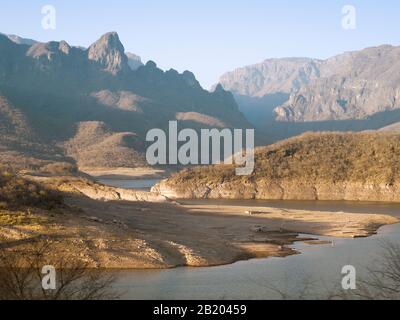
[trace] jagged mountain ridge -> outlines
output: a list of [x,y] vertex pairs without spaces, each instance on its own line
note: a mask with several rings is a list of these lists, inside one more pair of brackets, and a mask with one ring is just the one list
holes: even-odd
[[[13,42],[17,44],[21,44],[31,46],[41,42],[35,40],[21,37],[17,35],[9,34],[10,35],[0,33],[0,35],[2,35],[6,36]],[[125,54],[128,59],[128,63],[130,67],[133,70],[137,70],[140,66],[144,66],[143,65],[141,57],[133,53],[127,52],[125,52]],[[81,50],[86,50],[86,48],[82,47],[74,47]]]
[[[126,137],[135,137],[143,142],[148,130],[155,128],[168,128],[168,120],[185,119],[190,115],[190,122],[183,122],[183,126],[194,127],[196,123],[201,123],[203,128],[207,126],[204,119],[211,119],[210,126],[217,120],[231,128],[251,127],[239,110],[232,95],[221,88],[212,93],[204,90],[191,72],[187,71],[181,74],[172,69],[164,73],[153,61],[132,70],[117,33],[108,33],[87,49],[72,47],[66,42],[33,43],[33,45],[17,44],[5,36],[0,35],[0,95],[19,110],[26,120],[31,129],[43,145],[65,146],[67,141],[71,143],[79,133],[79,124],[95,122],[104,124],[115,138],[108,140],[107,148],[112,148],[112,144],[133,150],[132,155],[139,155],[133,160],[128,158],[125,164],[132,166],[136,158],[139,165],[143,165],[144,145],[130,143]],[[69,152],[64,147],[64,156],[76,157],[79,152]],[[95,145],[93,149],[94,159],[99,153]],[[117,157],[120,152],[109,152],[111,159],[113,154]],[[86,153],[81,159],[90,159]],[[0,123],[9,121],[3,117]],[[114,161],[107,159],[110,165]]]

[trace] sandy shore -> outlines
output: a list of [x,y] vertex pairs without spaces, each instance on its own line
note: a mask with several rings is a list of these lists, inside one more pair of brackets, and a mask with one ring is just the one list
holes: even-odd
[[[86,198],[73,197],[68,200],[71,205],[82,208],[86,217],[90,217],[91,227],[81,225],[79,233],[84,234],[88,245],[85,255],[98,266],[110,268],[170,268],[180,266],[190,266],[194,267],[222,265],[253,258],[282,257],[298,253],[287,247],[297,241],[306,241],[311,239],[300,239],[298,234],[307,234],[340,237],[364,237],[374,234],[381,226],[399,222],[396,218],[384,215],[320,212],[266,208],[196,205],[189,205],[119,202],[100,203]],[[257,211],[255,215],[250,215],[250,211]]]
[[372,235],[383,225],[398,223],[398,219],[388,215],[340,213],[273,208],[220,205],[182,205],[170,202],[159,203],[138,201],[134,196],[131,201],[123,201],[121,194],[115,191],[119,197],[110,197],[111,201],[103,201],[98,198],[105,198],[104,192],[112,193],[114,189],[91,183],[85,183],[72,180],[69,184],[80,186],[84,183],[85,193],[80,192],[78,188],[67,187],[66,208],[62,211],[51,215],[44,213],[42,221],[37,225],[0,225],[0,236],[6,239],[10,246],[17,245],[27,239],[45,235],[58,241],[60,249],[75,254],[95,267],[126,269],[157,269],[181,266],[200,267],[222,265],[253,258],[280,257],[296,254],[289,246],[296,241],[309,241],[313,238],[301,239],[298,234],[304,234],[339,237],[364,237]]

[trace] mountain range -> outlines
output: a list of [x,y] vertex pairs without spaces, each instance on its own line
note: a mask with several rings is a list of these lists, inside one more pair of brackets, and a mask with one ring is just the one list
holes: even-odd
[[191,72],[186,71],[181,74],[174,70],[164,71],[158,68],[155,62],[150,61],[143,65],[140,58],[134,54],[126,53],[117,33],[111,32],[104,35],[88,48],[74,47],[64,41],[43,43],[14,36],[0,35],[0,146],[2,162],[9,163],[21,162],[24,167],[37,167],[55,160],[77,163],[81,167],[137,166],[144,165],[145,137],[148,130],[155,128],[168,128],[168,120],[180,120],[181,127],[200,128],[213,127],[216,123],[229,128],[245,128],[252,127],[240,111],[231,93],[224,90],[219,86],[212,92],[204,90]]
[[83,167],[141,166],[146,164],[144,155],[146,148],[145,135],[152,128],[167,129],[169,120],[179,120],[181,128],[250,128],[255,126],[259,145],[283,139],[309,131],[357,131],[374,130],[397,131],[400,123],[400,47],[386,45],[342,54],[326,60],[299,58],[269,59],[259,64],[241,68],[223,75],[212,91],[204,90],[190,71],[179,73],[175,70],[162,71],[152,60],[144,64],[139,56],[126,52],[116,32],[109,32],[87,48],[72,46],[64,41],[44,43],[14,35],[0,34],[0,141],[1,163],[38,168],[54,161],[68,162]]
[[280,139],[309,130],[354,130],[377,129],[400,120],[400,47],[385,45],[377,47],[372,47],[359,51],[349,52],[324,60],[305,58],[268,59],[259,64],[249,66],[224,74],[220,79],[220,84],[227,90],[232,91],[242,110],[251,121],[260,128],[266,130],[272,135],[278,135]]

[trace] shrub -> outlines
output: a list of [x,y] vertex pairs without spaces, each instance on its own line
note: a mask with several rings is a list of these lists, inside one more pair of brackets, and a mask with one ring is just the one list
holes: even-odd
[[24,206],[30,206],[47,209],[52,209],[62,204],[63,200],[61,194],[55,191],[46,189],[37,183],[28,180],[9,172],[0,173],[0,202],[2,208],[16,208]]
[[67,175],[76,174],[78,171],[77,165],[66,162],[57,162],[55,163],[51,163],[44,166],[41,169],[42,172],[54,175]]

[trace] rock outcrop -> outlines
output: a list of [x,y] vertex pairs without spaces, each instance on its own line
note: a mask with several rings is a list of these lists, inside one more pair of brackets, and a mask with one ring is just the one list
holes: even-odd
[[102,36],[98,41],[91,45],[88,49],[88,59],[94,61],[100,65],[104,71],[115,75],[121,72],[125,72],[130,69],[124,47],[121,42],[117,33],[115,32],[111,32]]
[[76,178],[69,178],[60,182],[57,187],[60,191],[76,193],[94,200],[105,201],[119,201],[142,202],[171,202],[168,198],[158,193],[141,191],[131,189],[115,188],[96,183],[92,181]]

